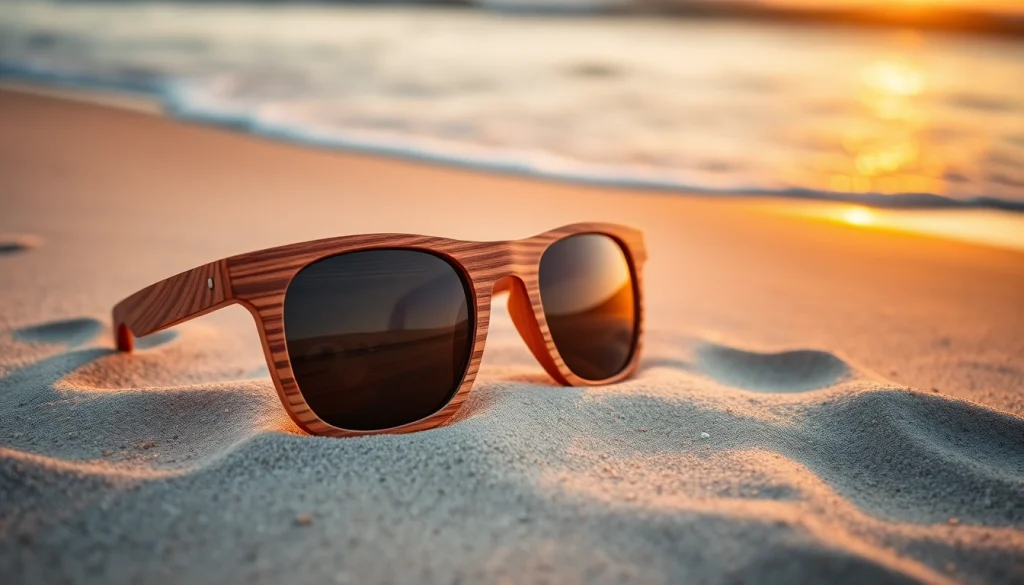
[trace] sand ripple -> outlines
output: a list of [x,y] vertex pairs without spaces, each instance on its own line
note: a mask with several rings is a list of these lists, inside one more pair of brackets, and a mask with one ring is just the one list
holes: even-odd
[[[519,358],[508,336],[495,336],[500,364],[489,363],[460,418],[444,428],[412,435],[336,440],[295,435],[268,378],[251,378],[260,369],[199,360],[187,383],[165,384],[198,344],[211,351],[216,333],[197,324],[135,356],[115,354],[104,342],[109,331],[96,320],[81,318],[23,327],[10,333],[11,343],[36,344],[50,353],[10,371],[0,380],[0,498],[15,505],[0,517],[0,570],[22,582],[47,582],[71,575],[84,582],[127,581],[144,574],[171,582],[279,582],[300,575],[304,581],[426,581],[551,579],[560,582],[677,582],[691,575],[715,575],[714,582],[801,582],[900,583],[1010,580],[1024,564],[1024,419],[981,406],[889,384],[830,352],[809,349],[762,352],[696,338],[685,351],[663,339],[652,342],[650,364],[638,377],[620,385],[589,389],[555,387]],[[384,563],[401,550],[402,564]]]
[[103,330],[102,322],[92,318],[75,318],[49,322],[22,328],[14,332],[14,337],[19,340],[33,343],[64,344],[75,346],[81,345],[93,339]]
[[812,350],[792,350],[773,353],[759,353],[711,343],[707,343],[698,348],[697,354],[698,362],[706,375],[722,384],[752,391],[789,393],[809,391],[833,385],[850,376],[850,368],[843,360],[828,352]]
[[0,256],[15,254],[23,252],[42,245],[42,239],[37,236],[29,234],[21,235],[0,235]]

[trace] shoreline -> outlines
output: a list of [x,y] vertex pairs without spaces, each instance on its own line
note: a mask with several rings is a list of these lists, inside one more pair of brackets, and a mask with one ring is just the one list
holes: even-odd
[[[201,263],[260,248],[348,233],[400,233],[441,234],[463,239],[502,240],[529,236],[560,225],[582,221],[604,221],[661,226],[648,247],[670,251],[660,262],[673,262],[682,238],[693,249],[688,261],[725,277],[730,261],[711,259],[748,249],[748,241],[759,240],[770,250],[784,250],[815,264],[815,268],[801,266],[809,285],[819,289],[823,277],[830,287],[856,286],[843,260],[847,255],[925,259],[931,264],[948,256],[956,261],[955,271],[985,272],[997,267],[1023,263],[1021,250],[851,222],[835,214],[852,208],[841,204],[802,207],[789,200],[754,197],[707,197],[685,193],[670,196],[644,189],[600,188],[519,175],[492,173],[352,151],[314,148],[150,114],[50,97],[0,91],[0,99],[11,105],[8,113],[11,144],[33,145],[32,132],[60,132],[59,128],[34,122],[35,112],[52,111],[81,135],[66,135],[64,144],[35,145],[25,153],[10,149],[9,190],[26,181],[31,193],[46,194],[45,184],[23,171],[17,161],[31,169],[40,152],[59,161],[81,148],[93,149],[92,135],[114,139],[122,150],[137,142],[149,145],[132,166],[90,155],[53,164],[78,168],[88,176],[101,171],[103,180],[89,179],[68,193],[54,193],[72,207],[86,213],[119,213],[122,205],[130,209],[163,203],[149,201],[154,194],[167,193],[167,187],[152,182],[152,177],[174,177],[171,195],[187,201],[202,193],[203,210],[183,203],[163,220],[181,222],[182,235],[204,229],[216,244],[186,261],[130,279],[124,294]],[[235,238],[217,237],[221,217],[234,229],[244,217],[257,230],[240,245]],[[341,216],[313,217],[303,211],[323,199],[345,201]],[[89,198],[111,198],[94,190],[101,184],[117,191],[120,203],[94,207]],[[652,299],[675,306],[674,292],[660,285],[655,272]],[[756,290],[743,291],[737,306],[755,306],[765,301]],[[49,237],[32,225],[14,225],[8,232]],[[844,351],[866,367],[885,374],[889,367]],[[765,311],[764,316],[802,315],[807,309],[795,305],[792,309]],[[765,261],[789,263],[785,255],[751,249],[747,253],[767,254]],[[937,376],[928,374],[914,385],[930,387]],[[1002,294],[1014,294],[1013,280],[1000,284]],[[128,223],[119,227],[133,234],[146,226]],[[180,169],[182,156],[195,161],[196,168]],[[769,349],[786,336],[771,336],[763,341]],[[884,310],[886,295],[868,303]],[[300,237],[282,237],[304,224]],[[282,201],[296,208],[281,216]],[[399,204],[405,211],[397,216],[387,211]],[[306,174],[323,178],[307,184]],[[683,312],[697,318],[692,306]],[[836,331],[821,331],[831,340]],[[999,269],[1007,278],[1016,272]],[[196,153],[181,150],[184,143]]]
[[735,191],[712,193],[683,189],[648,187],[640,185],[594,183],[485,166],[457,160],[425,157],[353,145],[322,144],[290,137],[249,131],[218,123],[207,123],[200,119],[179,118],[168,113],[166,106],[158,97],[113,89],[91,88],[77,85],[6,79],[0,75],[0,90],[66,100],[142,113],[215,128],[223,128],[259,139],[319,150],[356,153],[434,165],[473,172],[486,172],[556,183],[576,184],[597,189],[633,189],[668,197],[697,197],[715,200],[749,201],[755,206],[773,212],[807,217],[822,221],[844,223],[872,229],[887,230],[941,238],[1020,251],[1024,250],[1024,211],[970,206],[905,207],[876,205],[885,201],[886,196],[877,196],[866,201],[825,199],[769,193]]
[[133,94],[111,90],[94,89],[57,84],[48,85],[40,82],[11,80],[0,76],[0,90],[29,95],[53,98],[79,103],[95,105],[157,116],[166,117],[164,106],[158,98],[139,94]]

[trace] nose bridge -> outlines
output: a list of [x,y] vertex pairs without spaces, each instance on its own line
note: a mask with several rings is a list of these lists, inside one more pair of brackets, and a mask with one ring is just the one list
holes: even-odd
[[512,241],[509,246],[509,265],[508,274],[517,278],[526,284],[535,278],[538,270],[539,250],[536,243],[532,244],[527,241]]
[[509,241],[498,260],[502,267],[494,282],[493,294],[497,294],[509,291],[513,288],[515,281],[519,281],[525,289],[531,288],[530,283],[536,280],[538,259],[537,252],[532,246],[520,241]]
[[538,261],[542,248],[517,243],[511,249],[509,268],[495,283],[494,294],[509,292],[507,304],[508,313],[516,329],[536,359],[552,377],[563,383],[567,383],[554,360],[545,340],[544,334],[541,329],[541,322],[543,318],[535,301],[539,301],[537,282]]

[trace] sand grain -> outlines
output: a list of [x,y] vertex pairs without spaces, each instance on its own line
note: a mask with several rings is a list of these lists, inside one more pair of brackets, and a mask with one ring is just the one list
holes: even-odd
[[[1018,253],[759,214],[742,204],[555,185],[365,157],[303,150],[132,113],[0,92],[2,230],[42,234],[47,246],[0,257],[0,573],[14,583],[397,583],[534,582],[585,583],[1011,583],[1024,575],[1024,402],[1021,397],[1024,262]],[[337,440],[300,435],[284,414],[268,376],[251,317],[238,307],[213,314],[147,340],[133,356],[113,352],[107,314],[119,298],[166,275],[236,252],[327,235],[372,231],[409,231],[472,238],[515,237],[581,219],[612,219],[640,226],[648,233],[650,330],[644,364],[636,378],[614,386],[588,389],[553,386],[519,340],[507,315],[497,307],[479,381],[464,409],[450,425],[420,434]],[[43,164],[64,169],[52,180],[32,171]]]

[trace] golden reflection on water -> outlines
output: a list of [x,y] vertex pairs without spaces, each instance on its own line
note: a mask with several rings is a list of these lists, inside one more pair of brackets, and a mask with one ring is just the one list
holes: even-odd
[[944,194],[944,164],[932,153],[926,152],[928,144],[921,138],[928,126],[928,115],[922,104],[929,87],[924,69],[908,56],[893,56],[872,61],[855,74],[859,77],[859,103],[862,108],[861,115],[839,123],[836,133],[843,155],[821,171],[827,183],[823,187],[831,191],[853,193],[925,193]]
[[892,231],[932,236],[997,247],[1024,251],[1024,214],[1007,213],[995,210],[975,209],[878,209],[857,205],[823,202],[787,202],[766,202],[759,208],[772,213],[804,216],[848,225],[867,230]]

